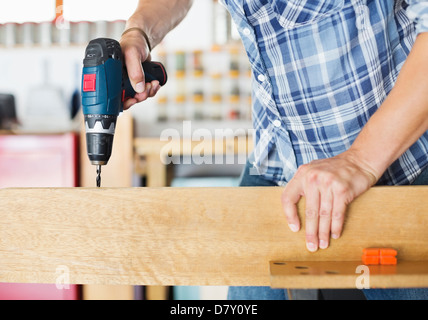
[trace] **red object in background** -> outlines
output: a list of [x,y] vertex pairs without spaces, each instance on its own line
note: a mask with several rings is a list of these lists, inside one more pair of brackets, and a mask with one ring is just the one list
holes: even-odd
[[0,188],[13,187],[76,187],[78,183],[78,138],[76,134],[71,134],[51,135],[0,135]]
[[75,285],[70,285],[68,289],[59,289],[53,284],[31,284],[9,283],[0,283],[0,300],[78,300],[80,297],[80,290],[79,286]]
[[[13,187],[78,187],[78,134],[66,133],[68,134],[36,135],[0,135],[0,188]],[[80,285],[70,285],[68,289],[58,289],[55,284],[28,284],[0,283],[0,300],[76,300],[80,298]]]

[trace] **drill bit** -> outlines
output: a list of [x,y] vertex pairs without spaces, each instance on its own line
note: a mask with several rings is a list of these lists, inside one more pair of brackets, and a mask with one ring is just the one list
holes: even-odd
[[97,165],[97,171],[96,169],[97,174],[96,181],[97,187],[100,187],[101,185],[101,165]]

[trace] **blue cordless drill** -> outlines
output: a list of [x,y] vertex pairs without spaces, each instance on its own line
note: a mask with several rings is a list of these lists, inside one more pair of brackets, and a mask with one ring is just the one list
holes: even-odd
[[[103,38],[91,40],[85,51],[85,57],[83,61],[82,84],[81,90],[82,96],[82,108],[84,116],[86,131],[87,153],[92,164],[97,166],[97,186],[100,187],[101,179],[101,166],[107,164],[111,155],[113,146],[113,139],[115,131],[117,117],[123,110],[123,104],[126,99],[134,97],[136,93],[131,86],[125,65],[121,48],[119,42],[113,39]],[[157,79],[162,87],[167,81],[167,75],[164,66],[158,62],[147,61],[142,64],[145,75],[146,82],[150,82]]]

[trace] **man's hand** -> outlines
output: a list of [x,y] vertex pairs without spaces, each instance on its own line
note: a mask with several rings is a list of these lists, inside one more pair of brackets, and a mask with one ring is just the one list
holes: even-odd
[[157,80],[147,83],[145,81],[144,71],[142,68],[142,63],[147,60],[151,61],[148,45],[145,39],[141,33],[136,30],[124,34],[120,41],[121,46],[131,84],[136,92],[135,97],[127,100],[124,104],[124,109],[126,110],[136,103],[146,100],[147,98],[155,96],[161,86]]
[[394,87],[380,107],[371,117],[357,137],[348,151],[329,159],[314,161],[299,168],[295,176],[287,185],[282,196],[282,201],[288,223],[293,231],[299,231],[300,223],[297,213],[296,204],[302,196],[306,196],[306,240],[307,246],[310,251],[328,247],[330,237],[337,238],[341,235],[345,217],[346,208],[353,200],[371,187],[388,167],[416,142],[428,129],[428,76],[428,61],[425,56],[428,51],[428,31],[418,35],[410,54],[401,70]]
[[[150,46],[152,50],[160,43],[167,33],[177,26],[184,18],[192,6],[193,0],[139,0],[138,5],[132,16],[128,19],[126,29],[120,41],[121,46],[131,84],[137,93],[135,98],[127,100],[124,104],[124,110],[129,108],[134,104],[146,100],[147,98],[155,96],[160,87],[159,81],[154,81],[146,83],[142,67],[142,63],[150,59]],[[146,37],[138,30],[139,29],[145,33]],[[150,40],[150,44],[146,43]]]
[[335,239],[339,238],[342,232],[347,206],[357,197],[376,183],[377,179],[370,168],[361,164],[353,157],[345,153],[332,158],[314,161],[300,167],[294,177],[286,186],[282,196],[282,204],[290,229],[295,233],[301,228],[296,205],[303,195],[306,199],[306,243],[308,251],[315,252],[319,248],[324,249],[329,246],[330,236]]

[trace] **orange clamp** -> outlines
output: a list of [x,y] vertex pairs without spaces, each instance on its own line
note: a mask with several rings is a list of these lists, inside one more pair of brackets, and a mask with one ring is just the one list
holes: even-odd
[[397,263],[397,252],[395,249],[389,248],[364,248],[363,251],[362,260],[365,265],[396,265]]

